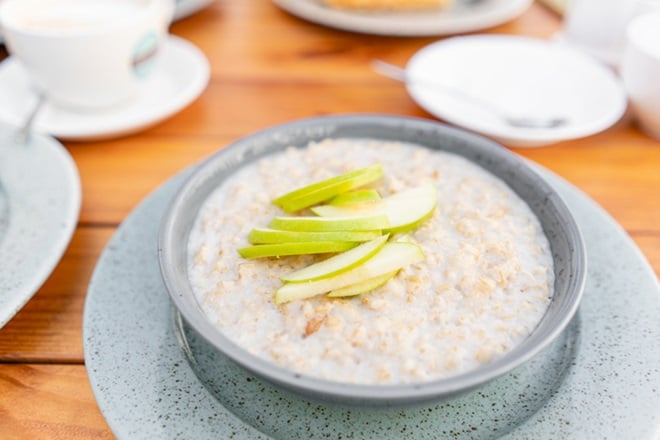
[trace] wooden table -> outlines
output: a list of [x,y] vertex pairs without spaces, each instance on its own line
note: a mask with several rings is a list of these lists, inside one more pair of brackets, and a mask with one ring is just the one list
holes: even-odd
[[[89,279],[103,248],[120,223],[139,202],[167,178],[235,140],[267,126],[314,115],[361,112],[389,113],[433,118],[414,103],[401,85],[372,73],[368,62],[375,57],[403,65],[418,49],[438,38],[394,38],[358,35],[325,28],[292,17],[265,0],[218,0],[210,8],[172,25],[171,32],[196,44],[207,55],[212,67],[212,80],[203,95],[185,110],[149,130],[120,139],[97,142],[64,142],[79,167],[83,190],[83,204],[79,223],[69,248],[50,278],[28,304],[0,331],[0,439],[76,439],[113,437],[94,399],[85,371],[81,333],[83,307]],[[593,197],[626,229],[650,261],[657,275],[660,269],[660,142],[649,139],[626,119],[605,132],[587,138],[536,149],[514,150],[554,171]],[[549,37],[561,26],[557,15],[536,3],[522,17],[487,32]]]

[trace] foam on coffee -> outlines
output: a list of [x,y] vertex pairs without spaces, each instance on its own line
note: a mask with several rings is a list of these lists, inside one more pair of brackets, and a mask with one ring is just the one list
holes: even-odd
[[21,11],[16,11],[15,23],[26,29],[37,30],[77,30],[92,29],[107,23],[115,23],[121,20],[127,20],[144,10],[145,2],[137,0],[66,0],[58,2],[45,2],[39,9],[26,8]]

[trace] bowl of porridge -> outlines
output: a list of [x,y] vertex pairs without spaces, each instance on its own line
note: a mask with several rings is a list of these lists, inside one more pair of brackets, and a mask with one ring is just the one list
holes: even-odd
[[472,390],[514,369],[548,346],[565,328],[578,308],[586,277],[586,253],[578,226],[561,198],[524,160],[490,140],[436,122],[412,118],[378,115],[348,115],[311,118],[266,129],[225,147],[199,165],[174,198],[162,222],[159,240],[159,259],[163,278],[173,303],[185,323],[215,350],[260,379],[307,398],[347,405],[400,406],[441,400]]

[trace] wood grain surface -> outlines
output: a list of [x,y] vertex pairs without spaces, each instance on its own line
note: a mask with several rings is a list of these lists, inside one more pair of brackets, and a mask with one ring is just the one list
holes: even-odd
[[[143,198],[174,174],[251,132],[290,120],[318,115],[369,112],[433,118],[412,101],[401,85],[372,73],[368,63],[375,57],[402,65],[419,49],[439,38],[403,38],[368,36],[325,28],[293,17],[266,0],[218,0],[208,8],[171,26],[171,32],[196,44],[209,59],[212,69],[211,83],[201,97],[180,113],[145,131],[118,139],[94,142],[63,142],[75,159],[82,179],[83,201],[79,225],[63,259],[37,294],[0,332],[0,439],[83,439],[114,438],[96,404],[85,371],[82,344],[82,315],[88,282],[99,256],[118,225]],[[617,220],[639,246],[659,275],[660,265],[660,143],[644,136],[627,116],[619,124],[595,136],[536,149],[513,149],[518,153],[554,171],[593,198]],[[536,3],[520,17],[504,25],[483,31],[550,38],[561,26],[559,15]],[[0,50],[0,59],[7,55]]]

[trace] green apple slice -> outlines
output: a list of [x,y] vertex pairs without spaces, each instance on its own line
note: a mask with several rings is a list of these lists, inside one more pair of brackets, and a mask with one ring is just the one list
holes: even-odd
[[396,237],[394,241],[396,242],[400,242],[413,243],[413,241],[411,237],[407,234],[403,234],[397,237]]
[[317,232],[291,231],[262,228],[255,228],[249,233],[248,241],[252,244],[264,244],[281,243],[304,242],[333,241],[364,242],[372,240],[381,236],[380,231],[339,231]]
[[377,201],[358,203],[353,203],[341,206],[325,205],[313,207],[312,211],[321,217],[328,218],[367,215],[384,214],[389,218],[390,226],[384,229],[390,232],[403,232],[416,227],[431,216],[437,204],[437,190],[434,184],[429,183],[421,186],[405,190]]
[[288,243],[266,244],[259,244],[238,249],[239,255],[244,258],[276,257],[307,254],[313,254],[328,253],[343,252],[353,248],[359,243],[340,241],[330,242],[321,241],[319,242],[306,242]]
[[287,213],[294,212],[313,205],[326,201],[339,194],[350,191],[380,179],[383,175],[382,165],[379,164],[339,175],[298,189],[283,195],[273,200],[274,204],[281,207]]
[[385,229],[391,227],[386,214],[368,214],[366,215],[340,217],[320,217],[306,216],[292,217],[282,216],[273,218],[269,226],[269,228],[293,231],[318,232],[331,231],[372,231]]
[[350,297],[359,295],[376,289],[387,283],[392,278],[400,271],[396,270],[389,273],[379,276],[338,289],[332,290],[327,296],[332,298],[343,297]]
[[341,205],[351,203],[361,202],[376,201],[381,199],[380,195],[376,190],[372,189],[363,189],[361,190],[357,190],[344,193],[336,196],[331,199],[327,204],[334,205]]
[[374,255],[381,249],[386,242],[389,236],[385,235],[362,244],[350,250],[333,256],[327,259],[311,265],[286,275],[281,278],[284,282],[306,282],[330,277],[339,273],[344,272],[358,265]]
[[420,247],[411,243],[386,243],[376,254],[361,264],[349,270],[331,277],[303,283],[286,283],[275,294],[275,303],[279,304],[311,297],[358,283],[362,281],[386,274],[423,260],[424,254]]

